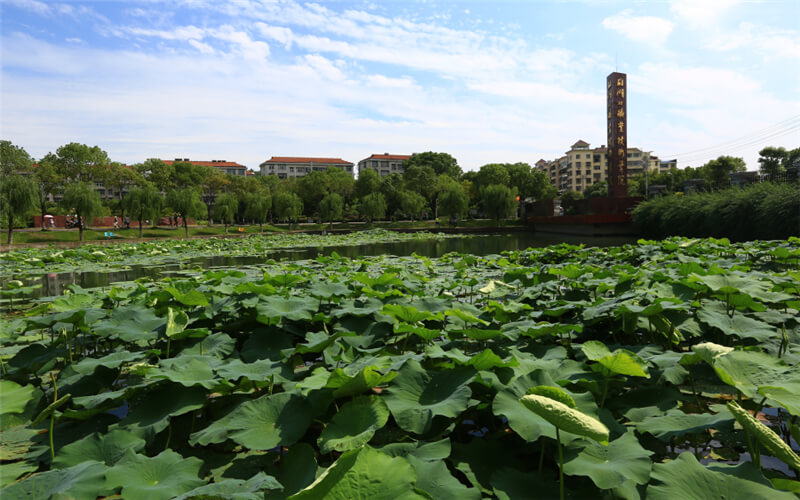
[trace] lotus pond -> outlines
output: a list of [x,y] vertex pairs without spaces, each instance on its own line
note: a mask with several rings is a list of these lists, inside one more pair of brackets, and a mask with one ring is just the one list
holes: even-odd
[[[185,270],[172,277],[147,277],[101,290],[71,286],[66,294],[42,300],[5,316],[0,334],[0,473],[3,498],[255,498],[689,498],[798,498],[800,420],[800,238],[782,241],[668,240],[601,249],[566,244],[480,256],[454,252],[434,259],[425,256],[348,258],[335,254],[299,261],[267,261],[235,269]],[[143,253],[133,250],[115,260],[133,262]],[[27,269],[25,259],[19,259],[17,273]]]

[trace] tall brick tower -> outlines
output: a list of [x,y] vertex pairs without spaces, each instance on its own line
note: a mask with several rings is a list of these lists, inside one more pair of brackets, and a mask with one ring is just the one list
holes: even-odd
[[607,137],[608,193],[610,197],[627,197],[627,131],[628,127],[626,99],[627,85],[625,73],[613,72],[607,78]]

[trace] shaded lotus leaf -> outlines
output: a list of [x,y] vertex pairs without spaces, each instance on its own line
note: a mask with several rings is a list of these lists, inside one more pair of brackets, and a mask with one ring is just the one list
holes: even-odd
[[127,430],[115,429],[105,434],[95,433],[73,442],[59,449],[51,467],[62,469],[81,463],[87,460],[92,460],[104,463],[108,466],[112,466],[118,462],[129,448],[137,453],[145,447],[145,440]]
[[251,450],[269,450],[279,445],[290,446],[303,436],[310,424],[312,412],[310,404],[306,399],[294,394],[286,393],[278,393],[242,403],[232,411],[206,428],[191,435],[190,440],[191,445],[199,444],[203,445],[222,442],[228,438]]
[[334,282],[324,282],[320,283],[316,283],[309,288],[309,292],[312,296],[327,299],[338,296],[346,296],[350,294],[350,290],[345,284]]
[[355,449],[367,443],[374,435],[376,431],[384,426],[388,420],[389,411],[382,399],[377,395],[358,397],[343,405],[322,432],[317,441],[321,453],[325,454],[335,450],[340,452]]
[[119,462],[115,466],[108,469],[106,473],[106,485],[113,488],[121,488],[122,498],[134,500],[166,500],[187,492],[204,484],[203,480],[199,479],[198,475],[203,463],[200,459],[193,457],[185,458],[171,450],[166,450],[156,456],[151,458],[138,454],[129,449]]
[[559,495],[557,478],[545,472],[540,474],[535,471],[523,471],[510,467],[504,467],[492,472],[490,484],[494,495],[500,500],[513,500],[526,498],[557,499]]
[[62,296],[55,299],[51,304],[51,310],[58,312],[63,312],[81,309],[83,310],[88,309],[97,308],[102,305],[102,300],[98,297],[93,295],[80,293],[77,294],[73,293],[73,294]]
[[406,458],[398,457],[393,458],[369,447],[364,447],[343,454],[310,485],[290,498],[294,500],[323,498],[330,499],[350,500],[358,498],[380,498],[406,500],[414,500],[427,498],[415,492],[416,475],[415,471]]
[[38,462],[32,462],[21,460],[20,461],[3,463],[2,467],[0,467],[0,488],[2,488],[13,483],[22,476],[36,471],[39,467]]
[[644,484],[648,482],[652,463],[649,457],[654,453],[642,447],[631,430],[605,446],[590,441],[586,447],[571,458],[565,458],[564,467],[564,473],[568,475],[588,476],[597,487],[604,490],[619,487],[627,480],[632,480],[638,484]]
[[123,364],[133,361],[137,361],[144,358],[144,353],[128,351],[127,350],[114,352],[100,358],[95,358],[87,357],[70,366],[76,372],[83,375],[91,375],[99,365],[107,368],[114,369],[118,368]]
[[505,361],[491,350],[487,348],[483,351],[477,354],[472,356],[467,364],[473,366],[477,371],[488,370],[499,367],[510,367],[518,365],[518,362],[512,357],[507,361]]
[[450,330],[454,333],[463,335],[474,340],[483,341],[492,339],[504,335],[502,330],[489,329],[473,328],[467,328],[465,329]]
[[315,456],[315,452],[311,445],[304,443],[299,443],[290,447],[288,451],[281,459],[276,470],[269,470],[283,486],[282,492],[271,494],[278,498],[285,498],[305,488],[316,480],[318,469],[318,465]]
[[77,500],[94,500],[99,496],[107,496],[113,491],[106,486],[104,477],[108,468],[103,464],[93,461],[86,461],[80,464],[65,469],[53,470],[34,474],[16,483],[11,484],[0,491],[0,496],[5,500],[25,500],[50,498],[55,495],[64,494],[69,498]]
[[265,490],[277,490],[282,489],[281,484],[274,478],[262,472],[260,472],[248,480],[236,479],[228,479],[198,487],[187,492],[175,498],[175,500],[186,500],[196,498],[232,499],[239,500],[263,500]]
[[257,316],[257,320],[265,324],[276,324],[284,319],[293,321],[310,320],[312,316],[317,310],[317,301],[309,297],[287,297],[273,296],[262,297],[260,301],[256,306]]
[[135,405],[123,420],[119,423],[120,427],[133,429],[154,427],[155,432],[159,432],[168,426],[169,417],[181,415],[203,407],[207,401],[207,391],[201,387],[185,387],[172,383],[163,383],[158,387],[144,394],[139,403]]
[[725,422],[732,423],[733,417],[724,405],[715,405],[711,408],[719,413],[688,414],[678,410],[669,410],[665,415],[657,415],[646,418],[639,422],[634,422],[636,429],[641,432],[647,432],[662,440],[667,441],[673,437],[702,431],[709,428],[718,428]]
[[418,489],[423,491],[428,494],[432,498],[444,500],[450,499],[453,500],[481,500],[481,493],[479,489],[467,486],[462,483],[452,475],[444,461],[429,461],[423,460],[411,455],[406,458],[416,471],[417,480],[416,485]]
[[158,366],[148,371],[147,376],[152,379],[164,379],[176,382],[187,387],[198,385],[208,389],[212,388],[219,383],[215,376],[213,367],[219,364],[219,360],[213,356],[183,355],[173,358],[162,359]]
[[422,434],[430,430],[434,416],[454,418],[467,408],[471,394],[469,386],[476,372],[470,367],[461,367],[450,370],[440,371],[425,370],[416,360],[408,360],[389,387],[386,402],[398,425],[406,431]]
[[723,498],[727,500],[751,500],[757,498],[776,500],[784,500],[797,499],[792,493],[779,491],[767,485],[709,469],[700,464],[690,452],[684,452],[676,459],[663,464],[654,464],[651,474],[651,478],[661,483],[651,482],[647,488],[647,500],[674,500],[678,498],[685,500],[705,500],[711,498]]
[[4,431],[0,432],[0,460],[4,462],[3,467],[5,467],[5,463],[22,458],[24,457],[33,444],[32,438],[37,435],[40,431],[21,425],[2,430]]
[[34,398],[35,387],[31,385],[22,386],[13,381],[2,379],[0,382],[0,414],[20,413],[24,410],[26,405]]
[[292,376],[291,370],[282,362],[269,360],[261,360],[251,363],[245,363],[238,359],[228,360],[216,368],[217,375],[227,380],[235,382],[242,377],[254,382],[261,383],[272,381],[276,376],[283,380],[288,379]]
[[385,370],[380,370],[378,366],[373,365],[364,367],[350,377],[344,369],[338,368],[331,373],[324,387],[334,389],[333,395],[337,398],[346,397],[354,395],[362,394],[375,387],[387,384],[398,376],[398,372]]
[[422,326],[403,323],[394,323],[394,333],[411,333],[416,335],[429,342],[445,334],[441,329],[430,329]]
[[358,299],[345,299],[331,313],[333,317],[338,318],[349,316],[354,316],[358,317],[369,316],[380,311],[383,306],[383,302],[374,298],[367,298],[366,300]]
[[399,322],[408,323],[415,323],[428,320],[436,320],[440,321],[444,318],[441,314],[433,313],[429,311],[421,311],[411,305],[388,304],[382,308],[381,313],[390,316]]
[[214,333],[198,340],[192,345],[183,349],[180,355],[189,355],[212,356],[218,358],[224,358],[233,353],[236,347],[236,340],[232,338],[227,334],[223,333]]
[[109,318],[99,321],[92,325],[92,331],[101,337],[118,338],[126,342],[147,341],[152,340],[158,337],[157,329],[165,324],[165,319],[157,316],[152,309],[139,305],[128,305],[123,307],[118,307],[111,311]]

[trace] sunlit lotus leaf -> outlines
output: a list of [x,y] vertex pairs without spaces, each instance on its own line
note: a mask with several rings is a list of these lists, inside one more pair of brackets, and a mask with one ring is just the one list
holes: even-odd
[[199,479],[198,475],[203,462],[195,457],[185,458],[171,450],[166,450],[151,458],[138,454],[129,449],[119,462],[115,466],[108,469],[106,473],[106,485],[113,488],[121,488],[122,498],[134,500],[152,500],[169,499],[203,485],[205,481]]
[[51,309],[58,312],[71,311],[80,309],[82,310],[100,307],[102,303],[101,298],[88,294],[71,294],[65,296],[59,297],[54,300],[51,305]]
[[792,493],[779,491],[766,484],[737,477],[733,475],[711,470],[701,465],[691,453],[685,451],[677,459],[661,464],[654,464],[650,477],[660,483],[651,482],[647,488],[647,500],[674,500],[678,498],[685,500],[706,500],[710,498],[723,498],[727,500],[751,500],[757,498],[775,500],[784,500],[797,499]]
[[242,403],[235,409],[224,417],[215,421],[208,427],[191,435],[190,444],[204,445],[221,442],[228,438],[250,449],[257,450],[267,450],[279,445],[290,446],[302,437],[311,422],[311,406],[307,400],[297,395],[288,393],[278,393]]
[[335,450],[340,452],[355,449],[365,444],[374,436],[375,432],[386,424],[389,416],[389,411],[383,400],[377,395],[358,397],[343,405],[323,431],[317,441],[321,452],[325,454]]
[[182,384],[187,387],[198,385],[210,389],[217,385],[218,381],[215,376],[213,368],[221,362],[216,358],[211,356],[189,355],[184,355],[174,358],[161,359],[158,367],[149,370],[147,376],[152,379],[165,379]]
[[364,300],[344,299],[332,312],[332,316],[339,318],[349,316],[354,316],[358,317],[369,316],[380,311],[384,304],[380,300],[373,298],[368,298]]
[[68,498],[72,498],[76,500],[94,500],[99,496],[107,496],[113,492],[105,484],[106,465],[93,461],[86,461],[80,464],[64,469],[52,470],[31,475],[23,480],[3,488],[0,492],[0,496],[5,500],[26,500],[50,498],[55,495],[61,494]]
[[627,480],[632,480],[638,484],[644,484],[648,482],[652,463],[649,457],[654,453],[642,447],[633,432],[629,431],[605,446],[590,441],[585,448],[571,458],[565,458],[564,467],[564,473],[568,475],[588,476],[598,488],[606,490],[620,486]]
[[754,399],[758,398],[758,388],[762,386],[778,386],[789,377],[796,376],[797,371],[790,367],[782,360],[761,352],[736,350],[715,359],[712,366],[721,380],[737,389],[747,396]]
[[4,463],[3,468],[5,468],[5,463],[23,458],[29,450],[33,444],[32,438],[40,432],[23,425],[19,425],[14,427],[4,429],[0,434],[0,458]]
[[331,297],[346,296],[350,293],[350,289],[345,284],[334,282],[324,282],[322,283],[316,283],[309,288],[309,292],[312,296],[330,300]]
[[639,422],[634,422],[635,428],[641,432],[647,432],[662,440],[667,441],[676,436],[680,436],[689,433],[697,433],[709,428],[715,428],[719,430],[726,422],[729,427],[733,421],[733,417],[727,410],[724,405],[714,405],[715,413],[708,413],[688,414],[679,410],[670,410],[662,415],[656,415],[646,418]]
[[772,400],[777,402],[793,415],[800,416],[800,380],[784,381],[778,386],[763,386],[758,388],[758,393]]
[[712,327],[717,328],[726,335],[735,335],[740,338],[744,338],[755,339],[761,341],[765,341],[779,336],[779,332],[769,324],[746,316],[742,312],[737,313],[731,318],[722,306],[716,308],[709,305],[697,311],[697,316],[700,321]]
[[129,448],[137,453],[145,447],[145,441],[137,435],[123,429],[115,429],[105,434],[95,433],[73,442],[59,449],[52,464],[54,468],[62,469],[76,465],[88,460],[92,460],[104,463],[108,466],[112,466],[119,461]]
[[0,382],[0,414],[21,413],[24,409],[28,402],[34,398],[35,387],[31,385],[22,386],[13,381],[2,379]]
[[346,452],[342,455],[310,485],[290,498],[294,500],[311,499],[351,500],[357,498],[380,498],[404,500],[413,500],[426,498],[415,491],[416,474],[414,469],[405,458],[399,457],[392,458],[367,446],[359,449]]
[[313,314],[317,309],[317,301],[309,297],[294,297],[286,298],[278,296],[269,296],[261,299],[256,308],[258,316],[258,321],[267,324],[274,324],[283,319],[295,321],[306,320],[310,320]]
[[347,374],[344,369],[338,368],[331,373],[324,387],[334,389],[334,397],[339,398],[362,394],[375,387],[387,384],[398,376],[398,372],[381,369],[374,365],[363,367],[363,368],[351,376]]
[[283,379],[288,379],[292,374],[288,367],[283,362],[268,360],[261,360],[251,363],[245,363],[237,359],[227,361],[216,368],[217,375],[223,378],[234,382],[241,378],[245,378],[254,382],[261,383],[267,382],[272,380],[276,377]]
[[181,310],[176,310],[169,306],[167,313],[166,326],[165,333],[167,337],[172,337],[184,331],[189,322],[188,314]]
[[270,490],[278,490],[282,489],[281,484],[273,477],[268,475],[263,472],[260,472],[248,480],[236,479],[228,479],[195,488],[179,496],[175,497],[175,500],[185,500],[201,498],[213,498],[243,500],[263,500],[265,491]]
[[[175,286],[169,286],[162,289],[169,293],[177,301],[186,306],[205,306],[209,305],[207,297],[200,291],[193,289],[180,290]],[[186,288],[186,286],[182,286],[181,288]]]
[[236,347],[236,340],[224,333],[214,333],[196,340],[194,344],[181,350],[181,355],[191,355],[212,356],[216,358],[224,358],[233,353]]
[[0,470],[0,488],[2,488],[13,483],[22,476],[36,471],[39,467],[38,462],[34,462],[22,460],[19,461],[2,463],[4,464]]
[[399,426],[405,430],[422,435],[430,429],[435,416],[455,418],[467,407],[471,393],[469,385],[476,372],[471,368],[465,367],[437,372],[423,369],[417,361],[409,360],[389,387],[386,402]]
[[404,323],[394,323],[394,329],[395,333],[411,333],[418,336],[426,341],[431,341],[445,334],[441,329],[431,329],[416,325],[412,325]]

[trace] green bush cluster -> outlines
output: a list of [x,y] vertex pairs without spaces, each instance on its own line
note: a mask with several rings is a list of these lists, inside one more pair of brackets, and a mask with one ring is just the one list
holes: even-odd
[[638,232],[649,237],[660,238],[674,235],[694,237],[725,237],[737,241],[757,239],[782,239],[800,234],[800,187],[796,184],[783,184],[764,183],[741,188],[734,188],[711,192],[686,195],[672,195],[656,198],[639,204],[633,212],[633,220]]

